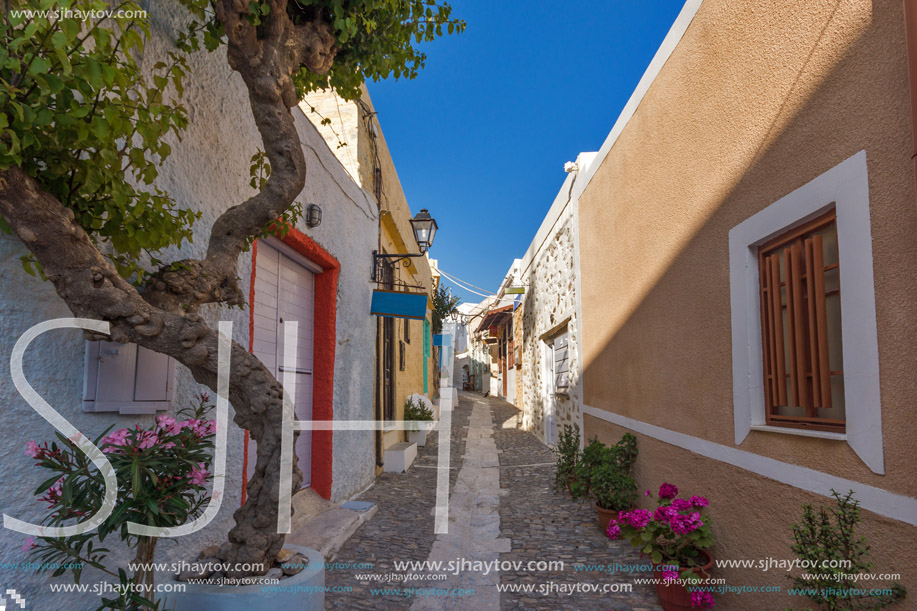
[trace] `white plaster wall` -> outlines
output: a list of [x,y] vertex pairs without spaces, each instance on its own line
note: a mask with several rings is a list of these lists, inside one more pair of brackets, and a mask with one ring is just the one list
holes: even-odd
[[[369,310],[372,289],[369,279],[371,255],[377,236],[377,218],[369,196],[358,188],[301,111],[293,108],[308,166],[307,185],[298,201],[319,204],[325,213],[322,224],[314,229],[298,227],[336,257],[341,265],[338,288],[334,404],[336,419],[372,419],[372,397],[374,326]],[[173,154],[162,168],[157,185],[168,190],[181,205],[203,211],[195,229],[198,240],[166,255],[203,256],[210,225],[224,209],[254,194],[248,184],[250,158],[261,146],[241,79],[226,64],[224,49],[212,53],[200,52],[191,58],[192,77],[187,80],[185,102],[191,120],[181,142],[172,142]],[[38,521],[42,505],[31,494],[47,475],[22,453],[26,440],[51,440],[54,431],[21,398],[10,382],[9,356],[16,339],[31,326],[46,320],[71,315],[50,285],[25,274],[17,258],[26,252],[16,239],[0,235],[0,431],[0,464],[7,475],[0,511],[21,519]],[[37,339],[26,358],[25,373],[38,392],[90,438],[112,424],[117,427],[150,423],[152,416],[134,417],[81,412],[84,341],[78,331],[58,331]],[[243,432],[234,424],[229,429],[226,495],[219,515],[209,526],[190,536],[160,542],[156,561],[191,559],[203,546],[223,541],[241,497]],[[339,501],[366,487],[373,478],[372,432],[335,432],[332,497]],[[89,608],[96,596],[52,595],[47,586],[50,576],[13,568],[0,568],[0,583],[24,593],[30,608],[70,610]],[[149,66],[164,57],[176,23],[184,17],[175,0],[152,5],[153,39],[144,51],[143,64]],[[233,320],[235,340],[248,346],[248,310],[208,307],[202,311],[209,321]],[[29,561],[21,549],[26,536],[4,529],[0,531],[0,563]],[[175,408],[185,406],[200,389],[183,367],[178,367]],[[251,256],[245,253],[238,263],[243,288],[250,286]],[[112,561],[123,562],[128,559],[113,536],[104,542],[113,549]],[[87,569],[82,580],[90,583],[100,580],[99,573]],[[70,582],[69,573],[53,581]]]

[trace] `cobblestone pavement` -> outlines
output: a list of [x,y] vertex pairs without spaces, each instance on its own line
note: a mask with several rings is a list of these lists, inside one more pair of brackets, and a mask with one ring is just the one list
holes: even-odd
[[[591,504],[574,502],[566,495],[551,492],[554,456],[534,435],[516,428],[518,410],[507,402],[462,392],[454,412],[450,473],[450,493],[455,492],[457,476],[463,465],[469,418],[474,404],[484,402],[491,413],[499,462],[499,482],[502,493],[499,499],[499,537],[512,543],[498,554],[501,562],[527,561],[564,561],[563,571],[503,571],[500,575],[500,586],[533,587],[533,591],[499,594],[500,609],[567,610],[605,609],[639,611],[660,611],[652,586],[634,586],[631,592],[563,594],[560,589],[582,584],[581,588],[611,584],[630,584],[633,577],[649,577],[649,573],[613,574],[595,569],[599,566],[644,564],[626,543],[609,540],[598,528]],[[430,594],[428,589],[461,586],[471,588],[482,585],[479,577],[467,572],[467,580],[451,577],[446,581],[428,580],[386,583],[359,581],[355,576],[360,573],[395,574],[394,561],[427,561],[436,539],[433,530],[436,473],[437,435],[430,433],[413,466],[406,474],[382,473],[371,488],[358,498],[378,503],[378,512],[349,539],[332,563],[372,563],[372,569],[331,569],[326,572],[326,587],[352,587],[350,592],[327,592],[326,607],[330,609],[400,610],[412,607],[485,610],[474,595],[443,597]]]
[[[355,576],[362,573],[387,574],[395,573],[394,561],[426,561],[434,541],[434,513],[437,469],[438,433],[430,432],[424,447],[418,447],[418,454],[412,467],[405,473],[381,473],[371,488],[359,496],[357,500],[373,501],[378,505],[378,512],[348,540],[331,562],[339,566],[343,563],[371,563],[373,567],[364,569],[331,569],[326,571],[326,586],[330,588],[339,587],[351,587],[352,592],[326,593],[326,609],[391,610],[409,609],[413,598],[404,594],[410,587],[421,588],[429,584],[414,581],[402,584],[359,581]],[[465,450],[465,443],[472,403],[461,399],[452,414],[452,438],[450,450],[450,491],[454,488]],[[372,593],[370,589],[391,591],[387,594]]]
[[649,572],[611,574],[595,568],[602,566],[626,565],[633,566],[646,564],[627,542],[610,540],[600,531],[592,504],[585,502],[573,502],[566,493],[555,494],[552,490],[554,456],[547,446],[530,433],[517,428],[519,410],[504,401],[490,399],[501,466],[501,488],[508,490],[500,505],[501,535],[512,540],[512,551],[500,555],[501,561],[521,561],[523,567],[530,561],[563,561],[565,570],[550,572],[501,572],[501,585],[536,586],[533,593],[501,593],[501,609],[550,610],[556,609],[654,611],[661,610],[652,586],[633,585],[632,592],[564,594],[561,590],[581,583],[583,588],[613,584],[631,584],[634,577],[652,577]]

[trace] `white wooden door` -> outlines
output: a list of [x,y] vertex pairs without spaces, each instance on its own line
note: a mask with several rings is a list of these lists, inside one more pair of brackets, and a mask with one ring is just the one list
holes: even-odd
[[[298,322],[298,340],[296,362],[295,416],[297,420],[312,420],[314,321],[314,273],[315,267],[297,253],[282,243],[273,239],[258,241],[255,276],[253,352],[282,382],[284,346],[283,348],[284,326],[292,321]],[[301,431],[295,445],[298,464],[304,475],[302,486],[309,487],[311,477],[311,431]],[[255,461],[254,443],[249,444],[249,478],[253,473]]]
[[555,411],[554,374],[554,350],[552,342],[548,341],[543,344],[542,353],[542,390],[544,401],[544,429],[545,443],[550,444],[556,443],[555,438]]

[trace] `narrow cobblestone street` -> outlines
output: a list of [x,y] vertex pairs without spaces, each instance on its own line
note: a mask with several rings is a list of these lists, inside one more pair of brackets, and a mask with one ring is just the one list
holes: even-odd
[[[326,607],[342,609],[412,609],[424,611],[443,609],[603,609],[653,611],[659,610],[652,587],[635,585],[632,592],[567,592],[575,585],[626,583],[649,574],[614,574],[595,569],[597,565],[634,565],[642,563],[627,543],[609,540],[598,528],[592,506],[552,492],[553,454],[533,435],[518,428],[520,412],[510,403],[470,393],[460,393],[453,420],[450,473],[450,527],[448,535],[433,535],[438,435],[431,434],[408,473],[383,473],[359,499],[377,503],[379,512],[356,532],[335,557],[326,573],[326,586],[353,588],[350,592],[327,594]],[[395,568],[395,562],[449,560],[519,562],[520,570],[486,574],[473,571],[429,573]],[[563,561],[563,571],[526,571],[528,561]],[[408,581],[392,580],[391,575],[418,577]],[[524,591],[499,593],[498,585]]]

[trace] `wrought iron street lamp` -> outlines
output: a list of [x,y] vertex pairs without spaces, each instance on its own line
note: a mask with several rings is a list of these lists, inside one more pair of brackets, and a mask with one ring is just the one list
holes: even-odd
[[400,253],[386,254],[380,254],[376,251],[373,252],[374,260],[374,270],[378,270],[379,262],[382,260],[390,261],[391,266],[403,260],[406,267],[410,265],[409,259],[423,256],[432,245],[438,226],[435,220],[429,213],[427,209],[422,209],[410,220],[415,240],[420,250],[420,253],[414,253],[404,254]]
[[419,213],[410,221],[412,225],[415,240],[420,248],[421,254],[425,253],[432,245],[438,227],[436,221],[430,215],[427,209],[421,209]]

